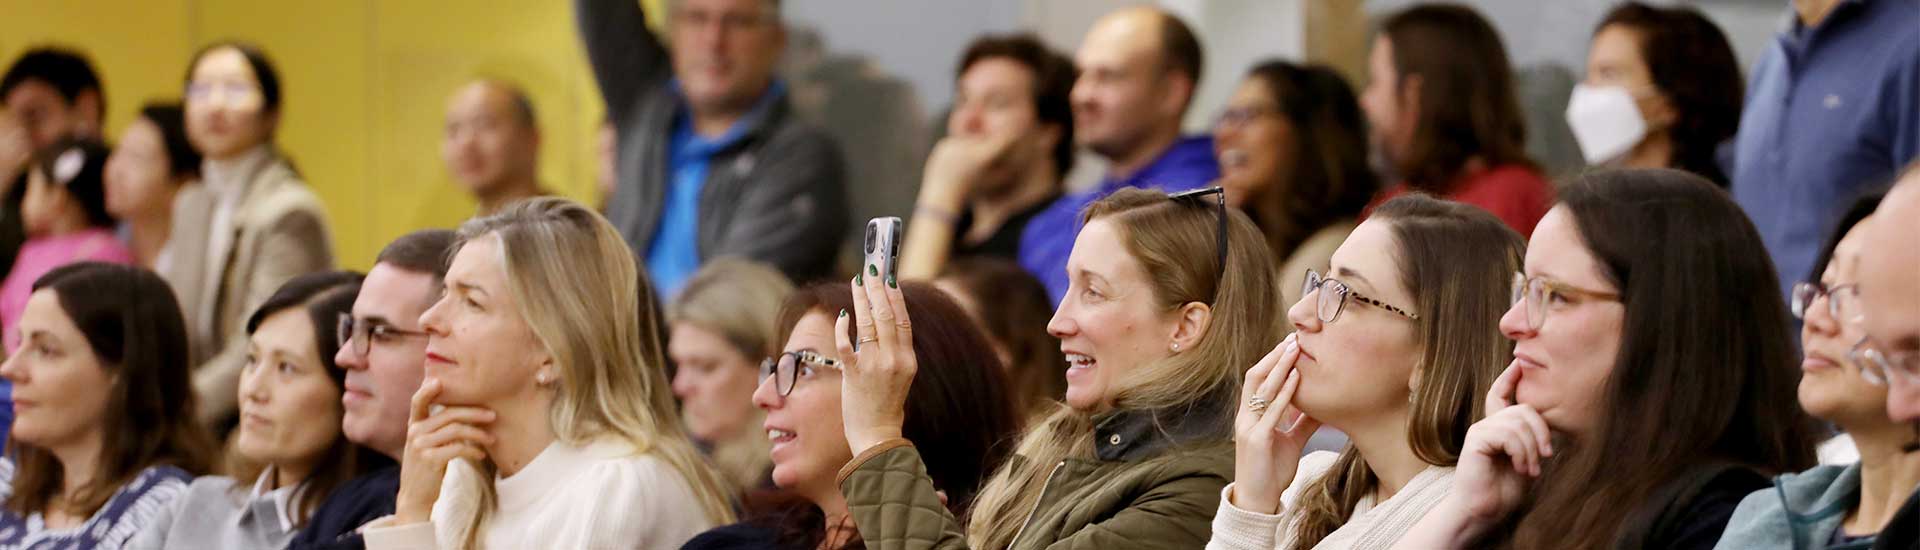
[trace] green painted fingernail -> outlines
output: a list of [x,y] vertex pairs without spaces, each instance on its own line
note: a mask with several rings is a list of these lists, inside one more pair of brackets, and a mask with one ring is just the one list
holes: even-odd
[[857,286],[863,285],[863,277],[861,273],[856,272],[856,276],[853,283]]
[[897,281],[894,275],[889,274],[886,279],[887,285],[891,288],[898,289]]
[[845,318],[847,316],[847,312],[845,309],[841,309],[839,312],[838,316],[841,318]]
[[868,274],[871,276],[878,276],[877,267],[871,263],[868,267]]

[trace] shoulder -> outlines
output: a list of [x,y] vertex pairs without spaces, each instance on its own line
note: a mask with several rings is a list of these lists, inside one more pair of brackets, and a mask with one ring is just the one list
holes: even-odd
[[802,119],[790,109],[768,122],[765,132],[765,144],[762,148],[763,154],[774,156],[776,160],[803,157],[817,157],[821,155],[831,155],[833,160],[838,160],[841,152],[838,142],[824,129]]
[[309,214],[317,218],[323,213],[322,203],[318,196],[291,167],[284,159],[276,159],[261,173],[255,195],[249,199],[246,211],[250,219],[256,222],[277,220],[295,214]]
[[1492,167],[1472,177],[1472,182],[1459,191],[1463,194],[1479,192],[1485,194],[1509,194],[1517,191],[1543,193],[1551,188],[1546,178],[1535,168],[1522,164],[1507,164]]

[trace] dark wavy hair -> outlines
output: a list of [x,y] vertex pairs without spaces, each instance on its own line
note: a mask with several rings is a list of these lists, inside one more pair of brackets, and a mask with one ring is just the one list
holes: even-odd
[[1276,59],[1257,64],[1246,76],[1261,83],[1279,107],[1279,111],[1293,131],[1291,163],[1283,177],[1285,188],[1270,189],[1250,199],[1246,211],[1263,233],[1276,258],[1285,259],[1317,230],[1340,221],[1358,218],[1379,186],[1378,178],[1370,166],[1366,122],[1353,90],[1339,74],[1324,66],[1301,66]]
[[1041,124],[1055,126],[1060,133],[1060,139],[1052,152],[1056,180],[1063,180],[1073,166],[1075,157],[1074,133],[1070,94],[1078,76],[1078,70],[1072,60],[1045,45],[1036,35],[1024,33],[982,36],[968,46],[955,71],[956,80],[975,64],[988,59],[1008,59],[1024,66],[1033,74],[1033,85],[1030,91],[1034,102],[1036,117]]
[[1695,8],[1688,6],[1656,7],[1637,2],[1627,2],[1616,7],[1596,26],[1595,34],[1610,26],[1619,25],[1633,32],[1642,61],[1647,67],[1653,84],[1678,113],[1673,126],[1667,129],[1672,145],[1672,167],[1699,174],[1724,189],[1731,184],[1716,160],[1716,149],[1737,132],[1745,91],[1738,61],[1724,32]]

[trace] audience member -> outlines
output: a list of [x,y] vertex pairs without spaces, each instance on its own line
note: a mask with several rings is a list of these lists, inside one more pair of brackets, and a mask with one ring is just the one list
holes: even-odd
[[704,450],[736,492],[761,488],[769,484],[769,440],[761,424],[764,416],[753,403],[753,391],[759,384],[759,360],[777,355],[778,317],[780,304],[794,289],[783,274],[767,266],[733,258],[724,258],[708,263],[692,278],[667,311],[669,360],[676,366],[671,380],[674,395],[680,399],[682,420],[690,437]]
[[1501,320],[1501,330],[1516,343],[1513,361],[1486,396],[1486,416],[1468,431],[1451,494],[1398,544],[1405,548],[1712,548],[1741,498],[1766,486],[1768,476],[1813,466],[1811,423],[1796,408],[1779,405],[1793,399],[1795,375],[1787,309],[1771,297],[1772,271],[1755,229],[1725,193],[1700,176],[1671,169],[1600,170],[1576,178],[1561,188],[1562,201],[1544,217],[1527,250],[1524,273],[1514,275],[1515,303]]
[[1478,206],[1495,214],[1525,237],[1550,207],[1552,189],[1523,151],[1526,129],[1516,98],[1513,74],[1504,45],[1493,27],[1471,7],[1449,4],[1422,4],[1387,17],[1369,55],[1369,82],[1360,100],[1366,114],[1377,167],[1393,185],[1375,199],[1375,205],[1411,190]]
[[108,149],[96,141],[64,138],[38,154],[29,172],[21,212],[29,239],[22,245],[11,270],[0,284],[0,329],[4,329],[5,351],[10,355],[17,350],[23,336],[16,325],[37,280],[57,267],[77,262],[94,261],[127,264],[134,263],[131,254],[112,234],[113,218],[106,212],[102,177]]
[[[1087,546],[1122,549],[1198,547],[1208,538],[1212,509],[1233,471],[1229,438],[1242,369],[1280,338],[1272,258],[1247,216],[1224,206],[1217,187],[1202,193],[1173,196],[1144,189],[1123,189],[1090,205],[1069,264],[1073,285],[1049,326],[1068,358],[1066,406],[1029,425],[1011,457],[981,490],[965,528],[939,508],[939,497],[916,444],[902,438],[901,415],[917,371],[915,351],[897,344],[912,337],[909,303],[875,277],[856,277],[855,308],[835,331],[841,358],[851,357],[852,342],[862,342],[862,353],[842,369],[844,425],[855,459],[842,468],[840,484],[862,538],[869,541],[934,540],[946,547],[997,548],[1020,547]],[[857,330],[854,340],[843,329]]]
[[[1480,400],[1510,356],[1513,345],[1495,330],[1511,295],[1510,274],[1519,270],[1525,242],[1498,219],[1481,209],[1413,194],[1390,200],[1344,242],[1331,260],[1336,278],[1309,271],[1301,299],[1287,312],[1295,333],[1247,372],[1236,422],[1236,476],[1222,495],[1209,549],[1387,548],[1447,495],[1468,427],[1481,417]],[[1320,451],[1301,456],[1308,440],[1322,423],[1338,428],[1352,441],[1339,453]]]
[[924,280],[941,273],[948,260],[973,256],[989,256],[1012,260],[1018,257],[1021,234],[1028,222],[1058,197],[1075,158],[1073,121],[1070,96],[1077,74],[1071,59],[1053,51],[1032,34],[986,35],[975,40],[964,53],[956,71],[954,104],[947,117],[947,135],[936,144],[926,163],[916,206],[902,247],[899,277]]
[[[249,352],[239,395],[243,420],[234,434],[227,476],[199,477],[128,545],[135,549],[282,549],[315,510],[339,486],[373,468],[393,463],[390,459],[346,439],[340,429],[343,374],[334,362],[337,321],[350,310],[363,277],[354,272],[332,271],[301,275],[284,285],[248,318]],[[242,480],[253,480],[249,490]]]
[[1884,184],[1903,167],[1920,158],[1920,33],[1913,32],[1913,22],[1920,19],[1920,3],[1899,1],[1793,0],[1785,25],[1752,68],[1730,166],[1734,197],[1758,228],[1777,269],[1780,297],[1789,296],[1792,280],[1808,272],[1821,239],[1848,201],[1870,187]]
[[[865,289],[848,290],[839,283],[825,282],[793,292],[781,309],[779,326],[785,334],[785,352],[762,364],[763,377],[752,399],[766,414],[767,435],[773,439],[774,483],[806,501],[759,514],[760,519],[716,529],[693,540],[686,549],[792,549],[886,547],[907,539],[860,539],[861,534],[872,530],[860,528],[844,491],[858,490],[840,482],[839,475],[852,457],[842,407],[850,400],[845,371],[856,367],[846,313],[866,302]],[[983,339],[960,308],[930,284],[909,282],[893,291],[895,297],[912,296],[900,306],[917,320],[914,332],[900,341],[926,362],[925,375],[907,391],[906,408],[901,409],[899,435],[929,450],[924,472],[943,499],[925,512],[964,516],[985,477],[1000,464],[1009,449],[1000,444],[1017,429],[1011,393]]]
[[[430,228],[406,234],[388,244],[378,255],[353,302],[351,314],[339,316],[335,333],[338,346],[332,360],[343,369],[341,431],[348,440],[398,461],[406,443],[410,399],[422,383],[427,340],[417,320],[440,296],[455,232]],[[293,550],[356,550],[364,547],[358,528],[393,512],[400,471],[398,464],[390,464],[341,484],[316,510],[287,547]]]
[[[1920,435],[1920,306],[1920,282],[1912,275],[1920,270],[1920,251],[1916,251],[1912,241],[1920,214],[1920,161],[1908,166],[1869,221],[1862,222],[1856,281],[1862,331],[1866,336],[1849,355],[1866,371],[1875,372],[1888,386],[1887,412],[1894,421],[1907,423]],[[1920,546],[1920,491],[1915,492],[1881,531],[1875,549],[1899,549]]]
[[60,267],[38,280],[19,323],[24,346],[0,365],[0,374],[13,384],[15,420],[5,458],[0,460],[0,547],[29,549],[119,549],[185,491],[191,478],[209,471],[217,445],[194,416],[195,396],[190,385],[186,330],[180,310],[166,284],[151,272],[120,265],[86,262]]
[[1811,415],[1841,427],[1858,450],[1857,459],[1847,464],[1825,465],[1774,479],[1773,487],[1754,492],[1741,501],[1716,548],[1726,550],[1867,547],[1920,482],[1920,455],[1911,451],[1920,444],[1920,436],[1906,424],[1890,420],[1886,413],[1887,388],[1870,380],[1873,375],[1848,356],[1851,346],[1860,340],[1857,302],[1833,299],[1833,295],[1855,293],[1854,274],[1862,238],[1855,224],[1870,214],[1881,198],[1875,194],[1856,203],[1840,221],[1816,263],[1821,270],[1794,286],[1792,310],[1802,320],[1801,341],[1805,354],[1798,394],[1800,406]]
[[1020,421],[1043,416],[1053,411],[1064,398],[1067,385],[1061,371],[1066,362],[1058,340],[1048,333],[1047,326],[1053,313],[1042,283],[1009,259],[974,257],[949,262],[934,284],[957,302],[976,323],[1006,370],[1010,388],[1015,393],[1014,404]]
[[428,338],[424,381],[412,400],[395,513],[363,528],[367,548],[673,547],[732,517],[720,477],[703,460],[678,424],[662,368],[652,316],[641,316],[640,276],[630,251],[611,224],[591,210],[565,199],[536,198],[464,225],[445,279],[446,293],[419,318]]
[[142,107],[138,117],[128,125],[107,161],[104,175],[106,210],[122,223],[123,233],[137,263],[158,273],[176,289],[186,284],[175,275],[174,248],[173,216],[175,204],[185,201],[203,201],[204,186],[197,185],[203,158],[193,147],[186,133],[183,109],[176,103],[151,103]]
[[441,155],[454,179],[478,202],[478,216],[491,215],[514,201],[550,194],[538,183],[538,156],[542,138],[532,102],[524,90],[513,84],[497,80],[478,80],[461,87],[448,102]]
[[1259,63],[1242,80],[1215,125],[1213,139],[1221,171],[1220,185],[1226,189],[1228,204],[1244,210],[1264,234],[1278,264],[1283,304],[1298,303],[1307,270],[1330,273],[1329,258],[1346,238],[1380,184],[1370,167],[1364,119],[1353,92],[1342,77],[1326,67],[1296,65],[1278,60]]
[[191,142],[205,159],[202,172],[207,193],[177,205],[174,228],[180,287],[175,288],[188,318],[196,364],[193,377],[203,423],[221,430],[235,422],[237,386],[246,351],[245,317],[288,280],[297,275],[330,268],[334,259],[323,205],[272,140],[281,117],[282,82],[268,58],[254,46],[238,43],[219,43],[201,50],[190,63],[185,86],[186,129]]
[[1138,187],[1175,192],[1199,188],[1220,177],[1208,136],[1181,137],[1181,122],[1199,84],[1203,60],[1200,42],[1184,21],[1169,13],[1152,7],[1132,7],[1101,17],[1087,34],[1075,59],[1080,72],[1070,95],[1075,141],[1109,162],[1108,172],[1093,189],[1061,197],[1029,220],[1018,245],[1019,263],[1044,283],[1054,304],[1062,304],[1071,282],[1066,265],[1082,225],[1082,213],[1088,205],[1123,188]]
[[103,133],[106,100],[100,78],[88,58],[80,52],[60,47],[36,47],[22,54],[0,78],[0,272],[9,272],[17,252],[27,238],[21,215],[26,173],[35,153],[65,138],[100,138]]
[[617,136],[617,189],[607,205],[608,216],[645,266],[660,296],[670,299],[702,263],[718,256],[740,256],[774,266],[796,281],[810,281],[830,274],[846,227],[845,165],[837,145],[822,131],[794,117],[784,86],[772,75],[786,38],[778,0],[683,0],[675,3],[667,21],[668,44],[663,44],[648,30],[642,8],[629,0],[575,0],[576,16],[587,54]]
[[1721,28],[1690,6],[1657,7],[1638,2],[1626,2],[1612,9],[1593,32],[1584,81],[1575,87],[1565,117],[1588,164],[1646,168],[1674,168],[1696,173],[1725,188],[1729,182],[1716,157],[1720,146],[1732,139],[1738,127],[1744,90],[1739,63]]

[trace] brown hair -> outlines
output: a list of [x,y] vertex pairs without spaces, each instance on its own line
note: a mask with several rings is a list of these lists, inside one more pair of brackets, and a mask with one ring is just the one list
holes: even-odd
[[956,80],[975,64],[987,59],[1008,59],[1024,66],[1032,73],[1033,85],[1030,92],[1034,105],[1035,115],[1040,124],[1054,126],[1060,133],[1060,139],[1052,152],[1056,180],[1063,180],[1073,166],[1076,154],[1073,137],[1074,133],[1070,94],[1078,76],[1078,69],[1070,58],[1048,47],[1036,36],[1029,32],[982,36],[969,45],[955,71]]
[[[34,291],[51,291],[112,380],[101,430],[103,442],[90,482],[80,487],[64,503],[64,512],[81,517],[90,516],[145,468],[167,464],[197,476],[210,471],[217,451],[212,436],[194,417],[195,399],[190,382],[185,321],[172,290],[156,274],[138,268],[95,262],[81,262],[57,268],[35,282]],[[8,452],[16,465],[12,493],[5,501],[6,509],[22,516],[45,512],[60,492],[65,474],[62,464],[47,450],[14,438],[8,442]]]
[[[333,361],[338,347],[337,322],[341,314],[349,313],[363,281],[362,274],[349,271],[333,271],[304,274],[290,279],[253,312],[245,326],[250,337],[266,319],[281,312],[297,309],[308,317],[313,327],[313,343],[322,367],[333,383],[336,391],[344,392],[344,371]],[[308,477],[301,481],[293,516],[295,526],[304,525],[313,513],[333,492],[347,481],[395,462],[378,452],[350,441],[343,432],[336,431],[333,441],[320,455]],[[246,491],[247,482],[258,478],[268,464],[230,452],[228,458],[229,476],[235,480],[234,491]]]
[[1517,548],[1638,546],[1665,505],[1654,497],[1707,464],[1726,463],[1775,474],[1813,466],[1813,424],[1794,404],[1798,373],[1787,311],[1779,295],[1775,272],[1754,225],[1724,191],[1695,174],[1671,169],[1599,170],[1577,177],[1562,188],[1560,206],[1572,217],[1584,245],[1618,293],[1625,310],[1618,354],[1607,380],[1597,391],[1595,427],[1580,440],[1555,441],[1556,456],[1546,461],[1526,504],[1511,517],[1511,529],[1496,529],[1485,542]]
[[1697,173],[1725,189],[1731,183],[1715,158],[1717,148],[1737,132],[1746,86],[1740,74],[1740,66],[1725,35],[1719,27],[1691,6],[1656,7],[1637,2],[1627,2],[1613,8],[1596,28],[1595,34],[1608,26],[1620,25],[1631,30],[1637,44],[1639,56],[1647,68],[1652,83],[1678,112],[1674,125],[1666,130],[1672,142],[1672,167]]
[[1323,66],[1302,66],[1274,59],[1257,65],[1248,72],[1247,78],[1261,82],[1292,130],[1291,164],[1283,176],[1284,188],[1267,189],[1250,199],[1246,209],[1253,222],[1262,230],[1276,257],[1283,260],[1317,231],[1332,224],[1358,218],[1380,185],[1369,163],[1365,119],[1352,90],[1339,74]]
[[1489,167],[1504,164],[1531,164],[1524,150],[1526,126],[1517,101],[1509,58],[1496,30],[1473,8],[1452,4],[1423,4],[1388,17],[1382,28],[1392,50],[1397,86],[1396,97],[1405,98],[1410,78],[1420,79],[1418,113],[1410,147],[1395,163],[1411,189],[1442,196],[1450,193],[1450,186],[1476,156]]
[[[1511,275],[1521,269],[1525,243],[1515,231],[1484,209],[1415,193],[1389,200],[1372,217],[1390,223],[1396,246],[1392,252],[1400,266],[1399,283],[1409,291],[1419,318],[1414,320],[1420,355],[1414,368],[1419,382],[1411,389],[1407,436],[1414,454],[1427,464],[1451,467],[1457,462],[1468,428],[1484,415],[1484,396],[1511,356],[1513,345],[1497,326],[1510,305]],[[1374,492],[1380,481],[1352,445],[1348,445],[1328,472],[1308,484],[1300,493],[1299,516],[1293,526],[1295,548],[1311,548],[1350,519],[1358,500]]]
[[[1009,449],[1008,440],[1016,431],[1013,403],[999,361],[964,310],[936,287],[924,282],[906,281],[898,283],[912,322],[912,346],[919,365],[907,395],[902,435],[916,446],[925,461],[926,472],[937,488],[946,492],[948,511],[960,518],[969,510],[985,477],[1003,462]],[[828,281],[803,287],[788,297],[779,317],[780,342],[788,341],[797,322],[812,312],[832,316],[855,308],[848,283]],[[785,536],[798,537],[805,547],[814,547],[825,534],[817,507],[810,512],[792,513],[783,518]],[[848,324],[847,338],[855,339],[853,322]]]
[[965,290],[977,307],[978,321],[989,337],[1000,344],[1008,354],[1010,364],[1006,365],[1013,390],[1022,395],[1015,401],[1021,416],[1049,412],[1065,397],[1066,381],[1062,373],[1065,363],[1058,339],[1051,337],[1046,328],[1053,313],[1051,302],[1042,283],[1012,260],[987,257],[967,257],[948,263],[939,279],[953,282]]
[[[1224,266],[1218,256],[1220,211],[1211,201],[1173,200],[1163,192],[1127,187],[1090,204],[1083,213],[1083,224],[1101,220],[1113,224],[1128,254],[1144,268],[1153,299],[1161,307],[1171,310],[1195,303],[1207,305],[1212,313],[1194,349],[1140,366],[1113,383],[1114,410],[1148,410],[1185,406],[1192,417],[1231,419],[1243,373],[1281,338],[1278,287],[1274,275],[1275,260],[1252,222],[1237,209],[1227,209],[1227,252]],[[1037,506],[1050,469],[1043,467],[1012,468],[1009,460],[983,489],[966,534],[974,548],[1002,548],[1008,546],[1023,518]],[[1093,412],[1062,407],[1028,427],[1016,451],[1029,464],[1050,464],[1069,458],[1093,456]],[[1221,442],[1230,436],[1230,425],[1216,426]]]

